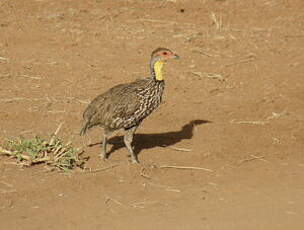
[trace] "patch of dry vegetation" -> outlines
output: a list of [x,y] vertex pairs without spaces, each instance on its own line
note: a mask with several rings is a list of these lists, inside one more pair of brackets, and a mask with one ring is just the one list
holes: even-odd
[[65,143],[57,137],[58,130],[51,136],[49,140],[43,138],[38,136],[29,139],[22,137],[15,139],[11,140],[7,140],[3,147],[0,147],[0,154],[7,156],[15,160],[15,164],[22,166],[32,166],[38,164],[44,164],[50,170],[58,169],[57,170],[66,172],[76,168],[80,168],[83,169],[86,159],[85,158],[81,158],[82,152],[78,149],[71,146],[71,142]]

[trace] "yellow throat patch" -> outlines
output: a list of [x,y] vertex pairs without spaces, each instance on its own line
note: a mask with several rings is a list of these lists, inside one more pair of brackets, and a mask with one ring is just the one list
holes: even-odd
[[162,81],[163,79],[164,81],[162,69],[164,64],[164,62],[162,61],[157,61],[156,63],[155,61],[154,68],[156,80]]

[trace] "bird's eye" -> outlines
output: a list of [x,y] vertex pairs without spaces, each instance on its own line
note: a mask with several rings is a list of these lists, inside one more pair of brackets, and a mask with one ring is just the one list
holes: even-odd
[[163,53],[163,55],[167,55],[168,54],[165,50]]

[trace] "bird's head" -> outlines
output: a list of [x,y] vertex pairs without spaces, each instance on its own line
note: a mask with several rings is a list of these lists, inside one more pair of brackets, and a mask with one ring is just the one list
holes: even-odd
[[170,59],[179,59],[179,56],[170,50],[166,48],[158,48],[154,50],[151,55],[151,60],[155,61],[153,62],[160,61],[164,61],[164,62]]
[[165,62],[170,59],[179,59],[179,56],[170,50],[166,48],[157,48],[152,52],[151,57],[150,66],[152,74],[155,75],[156,80],[162,81],[163,79],[163,75],[162,68]]

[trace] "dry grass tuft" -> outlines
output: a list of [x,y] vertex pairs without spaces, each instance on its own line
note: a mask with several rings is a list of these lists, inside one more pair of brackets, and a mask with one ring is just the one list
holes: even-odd
[[24,166],[31,166],[37,164],[44,164],[51,170],[57,169],[61,171],[67,172],[75,168],[83,168],[85,163],[86,159],[81,159],[80,157],[82,153],[79,149],[73,148],[70,143],[65,144],[55,134],[51,136],[49,141],[37,136],[31,139],[27,139],[23,137],[17,138],[19,139],[9,140],[5,143],[3,147],[0,147],[0,154],[8,156],[11,158],[15,159],[17,165]]
[[224,81],[226,81],[225,77],[223,75],[214,73],[207,73],[197,72],[191,71],[190,73],[196,76],[200,77],[204,77],[212,79],[216,79],[223,82]]
[[217,16],[219,15],[216,15],[216,13],[212,12],[210,13],[210,17],[214,24],[216,28],[216,31],[221,32],[223,27],[223,24],[221,15]]

